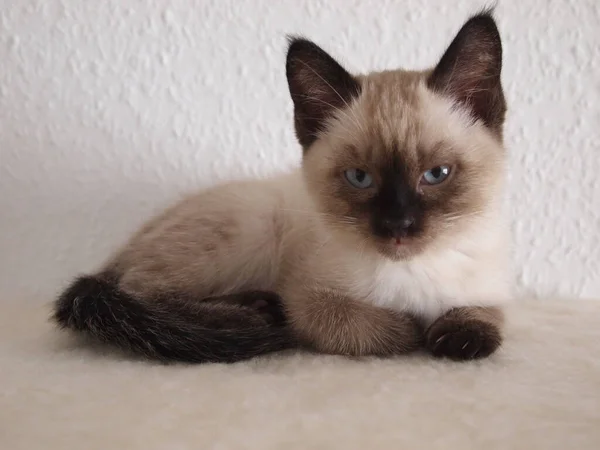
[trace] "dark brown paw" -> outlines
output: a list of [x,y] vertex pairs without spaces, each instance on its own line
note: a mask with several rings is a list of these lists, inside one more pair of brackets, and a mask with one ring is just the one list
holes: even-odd
[[471,317],[464,317],[458,314],[447,314],[436,321],[428,330],[426,336],[426,347],[435,357],[445,357],[455,360],[469,360],[483,358],[489,356],[501,345],[502,337],[498,325]]
[[243,298],[240,303],[241,305],[252,309],[256,311],[269,323],[273,325],[283,325],[286,321],[282,300],[277,294],[267,291],[250,291],[243,293]]

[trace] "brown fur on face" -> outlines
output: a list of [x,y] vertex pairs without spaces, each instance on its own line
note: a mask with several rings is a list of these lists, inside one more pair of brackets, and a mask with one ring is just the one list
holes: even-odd
[[[394,259],[404,259],[424,250],[439,241],[451,239],[456,231],[463,229],[464,223],[485,212],[486,205],[496,200],[501,190],[503,174],[504,151],[499,141],[480,124],[474,124],[463,111],[452,111],[452,103],[429,91],[424,84],[428,74],[398,71],[373,74],[361,78],[362,94],[349,110],[339,113],[323,136],[305,155],[303,165],[309,188],[323,211],[329,213],[330,223],[337,230],[352,234],[361,241],[369,241],[372,247]],[[401,246],[397,246],[391,236],[377,235],[373,225],[382,217],[404,207],[412,209],[416,219],[416,227],[406,238]],[[357,168],[369,173],[374,179],[374,187],[362,190],[354,187],[345,179],[344,170]],[[442,165],[451,166],[450,176],[439,185],[430,186],[419,184],[425,170]],[[385,187],[397,190],[405,200],[393,198],[379,201]]]
[[[500,82],[501,46],[493,20],[487,16],[476,16],[465,25],[436,68],[432,70],[417,72],[396,70],[349,77],[360,84],[360,89],[353,89],[353,96],[344,95],[344,86],[351,84],[348,80],[340,85],[340,103],[325,114],[321,108],[318,113],[327,118],[321,126],[320,137],[304,149],[303,168],[308,187],[333,231],[393,259],[404,259],[451,240],[470,222],[485,214],[488,206],[496,206],[502,190],[505,154],[501,140],[505,107]],[[345,171],[356,168],[369,174],[374,181],[371,187],[359,190],[347,181]],[[422,183],[423,172],[441,166],[450,166],[450,176],[437,186]],[[327,92],[329,96],[337,94],[337,86],[326,80],[322,87],[311,86],[312,98],[316,92]],[[460,62],[463,70],[454,72],[452,62]],[[322,59],[316,67],[327,67]],[[476,38],[484,44],[473,45]]]

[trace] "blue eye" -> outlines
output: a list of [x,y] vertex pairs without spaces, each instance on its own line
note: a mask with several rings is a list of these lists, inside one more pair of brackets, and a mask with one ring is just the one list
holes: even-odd
[[373,183],[372,177],[366,172],[362,170],[358,169],[349,169],[344,172],[345,177],[352,186],[358,189],[365,189],[371,187]]
[[437,166],[424,172],[421,179],[421,184],[436,185],[441,183],[449,176],[450,172],[450,167],[445,165]]

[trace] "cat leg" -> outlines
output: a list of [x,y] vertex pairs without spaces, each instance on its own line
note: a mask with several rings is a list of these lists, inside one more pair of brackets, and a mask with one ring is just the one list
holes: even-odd
[[501,329],[504,319],[503,313],[498,307],[458,307],[450,310],[436,320],[426,332],[426,348],[436,357],[446,357],[456,360],[467,360],[487,357],[495,351],[502,344],[502,336]]
[[374,306],[350,299],[346,295],[328,290],[316,290],[312,292],[297,293],[286,299],[286,310],[292,331],[300,341],[320,352],[353,356],[379,355],[384,356],[406,353],[416,349],[422,344],[423,332],[419,323],[415,318],[408,314]]

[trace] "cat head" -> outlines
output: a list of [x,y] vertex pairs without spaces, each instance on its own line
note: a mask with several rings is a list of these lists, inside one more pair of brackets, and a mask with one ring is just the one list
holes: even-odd
[[452,240],[467,228],[466,224],[485,214],[491,204],[496,204],[502,193],[505,153],[502,143],[502,131],[506,107],[501,84],[502,48],[498,30],[490,12],[484,12],[469,19],[460,30],[435,67],[425,71],[394,70],[353,76],[316,44],[302,38],[291,38],[287,57],[286,72],[294,109],[296,135],[303,149],[303,170],[307,186],[330,228],[393,259],[406,259],[444,241]]

